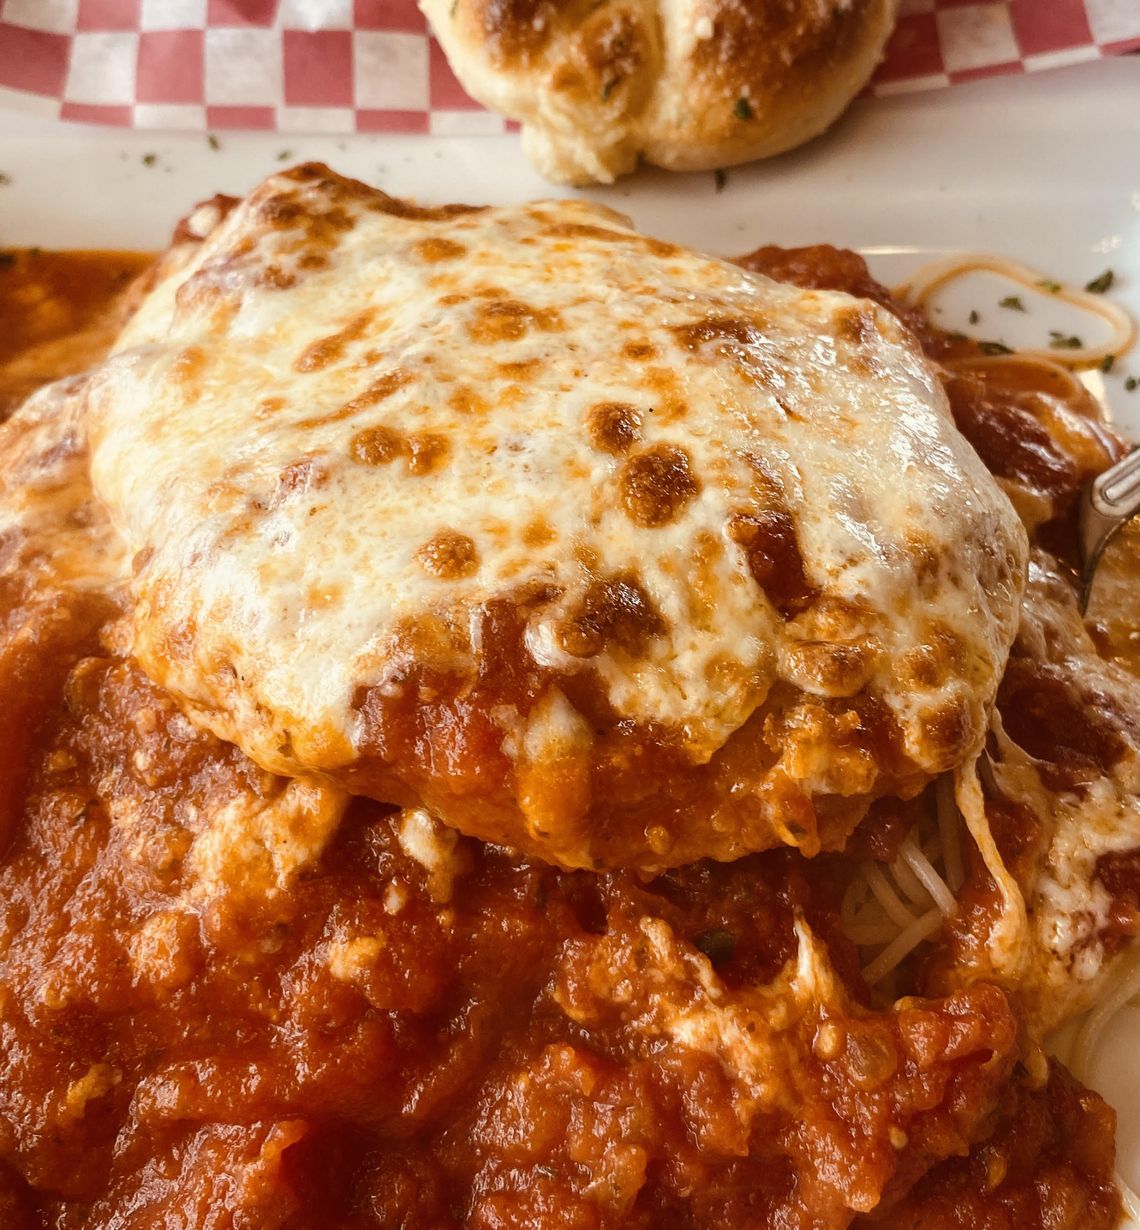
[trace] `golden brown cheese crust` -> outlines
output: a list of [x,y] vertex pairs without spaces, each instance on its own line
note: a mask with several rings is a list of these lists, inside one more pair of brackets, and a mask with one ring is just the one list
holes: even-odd
[[810,853],[839,845],[877,795],[910,794],[977,748],[1014,628],[1026,547],[1011,507],[951,425],[935,374],[893,316],[844,294],[796,290],[633,232],[612,213],[569,201],[498,210],[420,209],[313,167],[269,179],[213,234],[189,268],[157,285],[95,381],[91,402],[94,479],[135,555],[135,648],[146,670],[199,720],[277,773],[316,772],[381,800],[426,803],[456,828],[573,866],[666,866],[791,843]]
[[608,181],[632,169],[639,158],[673,169],[690,170],[725,166],[784,151],[818,134],[833,122],[870,75],[893,25],[897,0],[668,0],[604,0],[600,3],[522,0],[420,0],[458,76],[475,98],[523,123],[524,147],[543,173],[560,182]]

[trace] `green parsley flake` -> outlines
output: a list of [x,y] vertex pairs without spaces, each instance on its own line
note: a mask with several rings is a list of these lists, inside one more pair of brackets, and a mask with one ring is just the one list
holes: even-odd
[[1062,288],[1061,284],[1050,279],[1041,279],[1036,284],[1039,288],[1049,293],[1059,293]]
[[208,145],[212,150],[217,151],[221,149],[221,143],[215,134],[211,133],[207,137]]
[[1107,269],[1102,274],[1086,283],[1085,290],[1091,293],[1102,294],[1107,292],[1112,286],[1115,280],[1114,271],[1111,269]]
[[1115,355],[1110,353],[1104,356],[1099,366],[1101,372],[1106,373],[1110,372],[1113,368],[1115,361]]
[[141,160],[144,166],[148,167],[153,167],[157,161],[157,155],[153,153],[148,153],[143,156]]
[[1125,379],[1124,386],[1127,392],[1133,392],[1140,384],[1140,379],[1133,376],[1131,376]]
[[723,169],[719,168],[714,171],[714,176],[715,190],[718,194],[722,192],[726,186],[728,181],[728,177],[727,172]]
[[979,347],[983,354],[992,356],[1013,354],[1013,349],[999,341],[983,340],[978,343]]
[[1021,298],[1016,295],[1009,295],[1000,300],[999,306],[1003,308],[1023,312],[1027,311]]
[[291,149],[282,149],[277,155],[277,162],[283,162],[288,160],[294,155]]
[[968,320],[971,325],[976,324],[981,320],[980,314],[977,310],[973,309],[969,312]]
[[1049,347],[1055,349],[1080,349],[1083,345],[1081,338],[1076,335],[1066,335],[1062,332],[1057,330],[1050,330],[1050,338]]
[[694,938],[693,943],[703,954],[707,956],[714,966],[724,963],[732,957],[736,944],[736,938],[733,932],[725,928],[714,928],[698,933]]
[[733,113],[736,118],[743,121],[751,120],[753,117],[753,109],[749,101],[746,97],[742,96],[737,99],[733,109]]

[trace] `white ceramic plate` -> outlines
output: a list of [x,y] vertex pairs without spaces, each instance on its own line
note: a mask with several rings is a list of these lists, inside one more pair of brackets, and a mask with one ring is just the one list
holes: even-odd
[[[790,246],[825,241],[862,250],[882,281],[899,282],[918,264],[944,253],[979,249],[1005,253],[1059,279],[1082,284],[1111,267],[1117,277],[1112,296],[1140,318],[1140,57],[1127,57],[1032,76],[999,78],[941,92],[859,102],[830,134],[804,149],[761,165],[729,171],[719,192],[715,175],[642,174],[611,188],[584,193],[629,214],[645,232],[720,253],[740,254],[768,241]],[[160,248],[190,203],[219,191],[240,193],[282,163],[315,158],[396,194],[434,202],[504,203],[557,194],[524,161],[515,138],[349,137],[218,134],[218,148],[199,135],[162,136],[58,124],[0,112],[0,242],[0,246]],[[1140,1012],[1131,1011],[1114,1024],[1095,1074],[1097,1087],[1118,1107],[1120,1170],[1140,1189]],[[961,326],[971,306],[982,314],[976,333],[1024,344],[1068,323],[1053,304],[1034,300],[1025,316],[998,308],[999,288],[983,280],[946,303],[941,323]],[[1106,378],[1089,377],[1123,427],[1140,440],[1140,387],[1126,392],[1125,378],[1140,375],[1140,351],[1135,351]]]

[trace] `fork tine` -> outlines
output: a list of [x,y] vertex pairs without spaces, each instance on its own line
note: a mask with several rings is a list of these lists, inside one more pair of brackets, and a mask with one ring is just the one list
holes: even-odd
[[1081,591],[1079,597],[1080,610],[1083,616],[1087,608],[1097,567],[1107,544],[1118,530],[1140,512],[1140,445],[1121,460],[1087,484],[1082,493],[1078,516],[1078,537],[1081,567]]

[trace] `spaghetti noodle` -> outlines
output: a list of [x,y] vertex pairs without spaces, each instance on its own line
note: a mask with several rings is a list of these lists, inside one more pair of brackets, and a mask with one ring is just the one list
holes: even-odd
[[1006,278],[1035,293],[1046,293],[1052,299],[1072,305],[1101,319],[1110,329],[1108,340],[1096,345],[1076,344],[1060,351],[1053,348],[1019,348],[1015,357],[1019,361],[1036,361],[1063,367],[1078,368],[1102,362],[1106,357],[1120,358],[1131,346],[1136,338],[1135,324],[1127,312],[1103,296],[1055,282],[1030,268],[1008,258],[988,253],[970,253],[957,255],[924,266],[894,292],[902,302],[924,310],[935,293],[957,279],[974,272],[989,272]]

